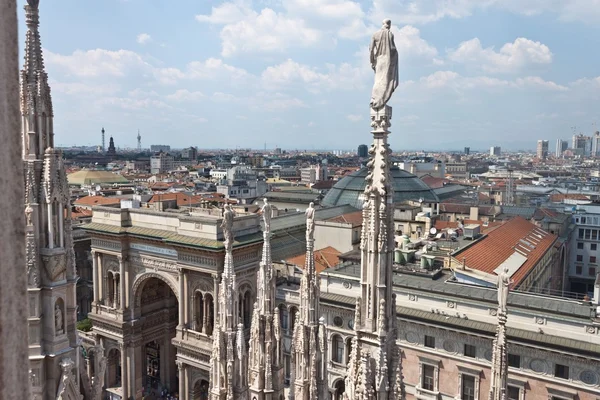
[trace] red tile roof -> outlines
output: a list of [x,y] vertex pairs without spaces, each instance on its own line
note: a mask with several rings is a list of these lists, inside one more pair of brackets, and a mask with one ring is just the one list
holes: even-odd
[[568,199],[571,200],[576,200],[589,201],[590,197],[582,194],[574,193],[567,194],[569,193],[566,194],[552,194],[550,197],[550,201],[555,203],[559,203],[563,201]]
[[515,217],[494,230],[489,231],[486,236],[477,241],[470,246],[458,251],[453,257],[460,263],[466,258],[465,265],[469,268],[490,274],[515,252],[519,252],[527,258],[524,264],[512,275],[515,285],[519,285],[528,274],[538,263],[544,255],[553,245],[558,237],[547,232],[521,217]]
[[[322,249],[314,251],[315,259],[315,265],[316,273],[319,274],[326,269],[331,268],[335,266],[339,263],[339,257],[341,252],[330,246],[329,246]],[[295,265],[302,269],[304,269],[306,265],[306,255],[304,254],[294,257],[290,258],[286,260],[287,263]]]
[[458,228],[458,222],[446,221],[437,220],[435,223],[435,227],[437,230],[450,229],[454,229]]
[[425,175],[421,177],[421,179],[429,188],[434,189],[444,187],[444,186],[447,181],[446,179],[442,178],[434,177],[428,174]]
[[361,226],[363,221],[362,220],[362,211],[355,211],[357,212],[352,212],[333,217],[324,221],[330,222],[346,224],[350,224],[354,227]]
[[120,198],[115,198],[99,196],[88,196],[78,199],[74,203],[74,205],[79,206],[99,206],[97,205],[103,206],[120,205]]
[[178,206],[192,206],[201,204],[202,197],[198,196],[193,196],[180,192],[172,193],[154,194],[148,202],[150,204],[157,202],[171,201],[176,200]]

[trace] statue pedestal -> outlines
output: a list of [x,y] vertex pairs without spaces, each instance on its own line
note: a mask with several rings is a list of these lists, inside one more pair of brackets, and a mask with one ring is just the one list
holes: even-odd
[[392,111],[392,107],[386,105],[382,108],[375,110],[377,109],[370,108],[371,126],[373,128],[372,133],[389,133],[388,129],[391,125]]

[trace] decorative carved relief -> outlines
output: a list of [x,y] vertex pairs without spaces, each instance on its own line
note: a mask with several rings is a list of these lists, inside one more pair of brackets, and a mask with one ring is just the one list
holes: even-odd
[[584,383],[588,385],[596,385],[598,382],[598,376],[596,372],[589,370],[583,370],[579,375],[580,380]]
[[535,372],[543,374],[547,373],[548,368],[548,364],[544,360],[540,359],[532,359],[530,363],[530,369]]
[[491,307],[489,310],[488,308],[489,315],[493,316],[497,316],[497,309],[492,309]]
[[417,295],[413,294],[409,294],[408,298],[410,302],[411,301],[417,301],[418,299]]
[[162,270],[170,272],[177,272],[178,270],[176,263],[166,261],[162,260],[144,257],[136,256],[130,256],[130,263],[142,265],[147,268],[152,268],[156,270]]
[[343,283],[343,287],[347,289],[352,289],[352,283],[349,281],[344,281]]
[[542,325],[544,325],[546,322],[546,318],[538,316],[536,316],[534,320],[535,320],[535,323]]
[[409,343],[416,344],[420,342],[420,336],[419,334],[415,332],[410,331],[406,333],[406,338]]
[[456,308],[456,303],[452,301],[447,301],[446,303],[448,308],[452,308],[452,309]]
[[46,273],[50,281],[54,281],[61,277],[61,276],[66,270],[66,255],[64,254],[44,255],[43,254],[42,259],[45,269]]
[[457,343],[451,340],[444,340],[443,345],[444,350],[451,353],[455,353],[457,350]]

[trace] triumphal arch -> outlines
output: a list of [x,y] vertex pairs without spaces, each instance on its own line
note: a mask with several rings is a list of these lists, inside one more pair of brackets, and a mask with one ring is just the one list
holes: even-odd
[[[139,399],[146,394],[160,393],[164,390],[179,394],[179,399],[202,400],[208,398],[210,360],[219,287],[225,254],[223,239],[221,210],[203,209],[185,213],[165,212],[143,209],[121,209],[98,207],[94,212],[93,222],[85,227],[92,237],[94,298],[89,316],[93,322],[93,333],[104,349],[107,360],[105,382],[107,395],[112,398]],[[233,256],[238,282],[239,317],[248,336],[256,293],[256,271],[261,257],[262,235],[258,216],[238,211],[233,227],[234,235]]]

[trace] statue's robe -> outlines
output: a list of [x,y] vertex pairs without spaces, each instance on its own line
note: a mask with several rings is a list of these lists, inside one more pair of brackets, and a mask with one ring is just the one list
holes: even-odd
[[370,45],[370,58],[371,64],[375,71],[375,80],[372,92],[371,101],[371,107],[376,110],[384,107],[391,97],[398,84],[398,53],[394,41],[394,36],[390,30],[385,27],[373,34]]

